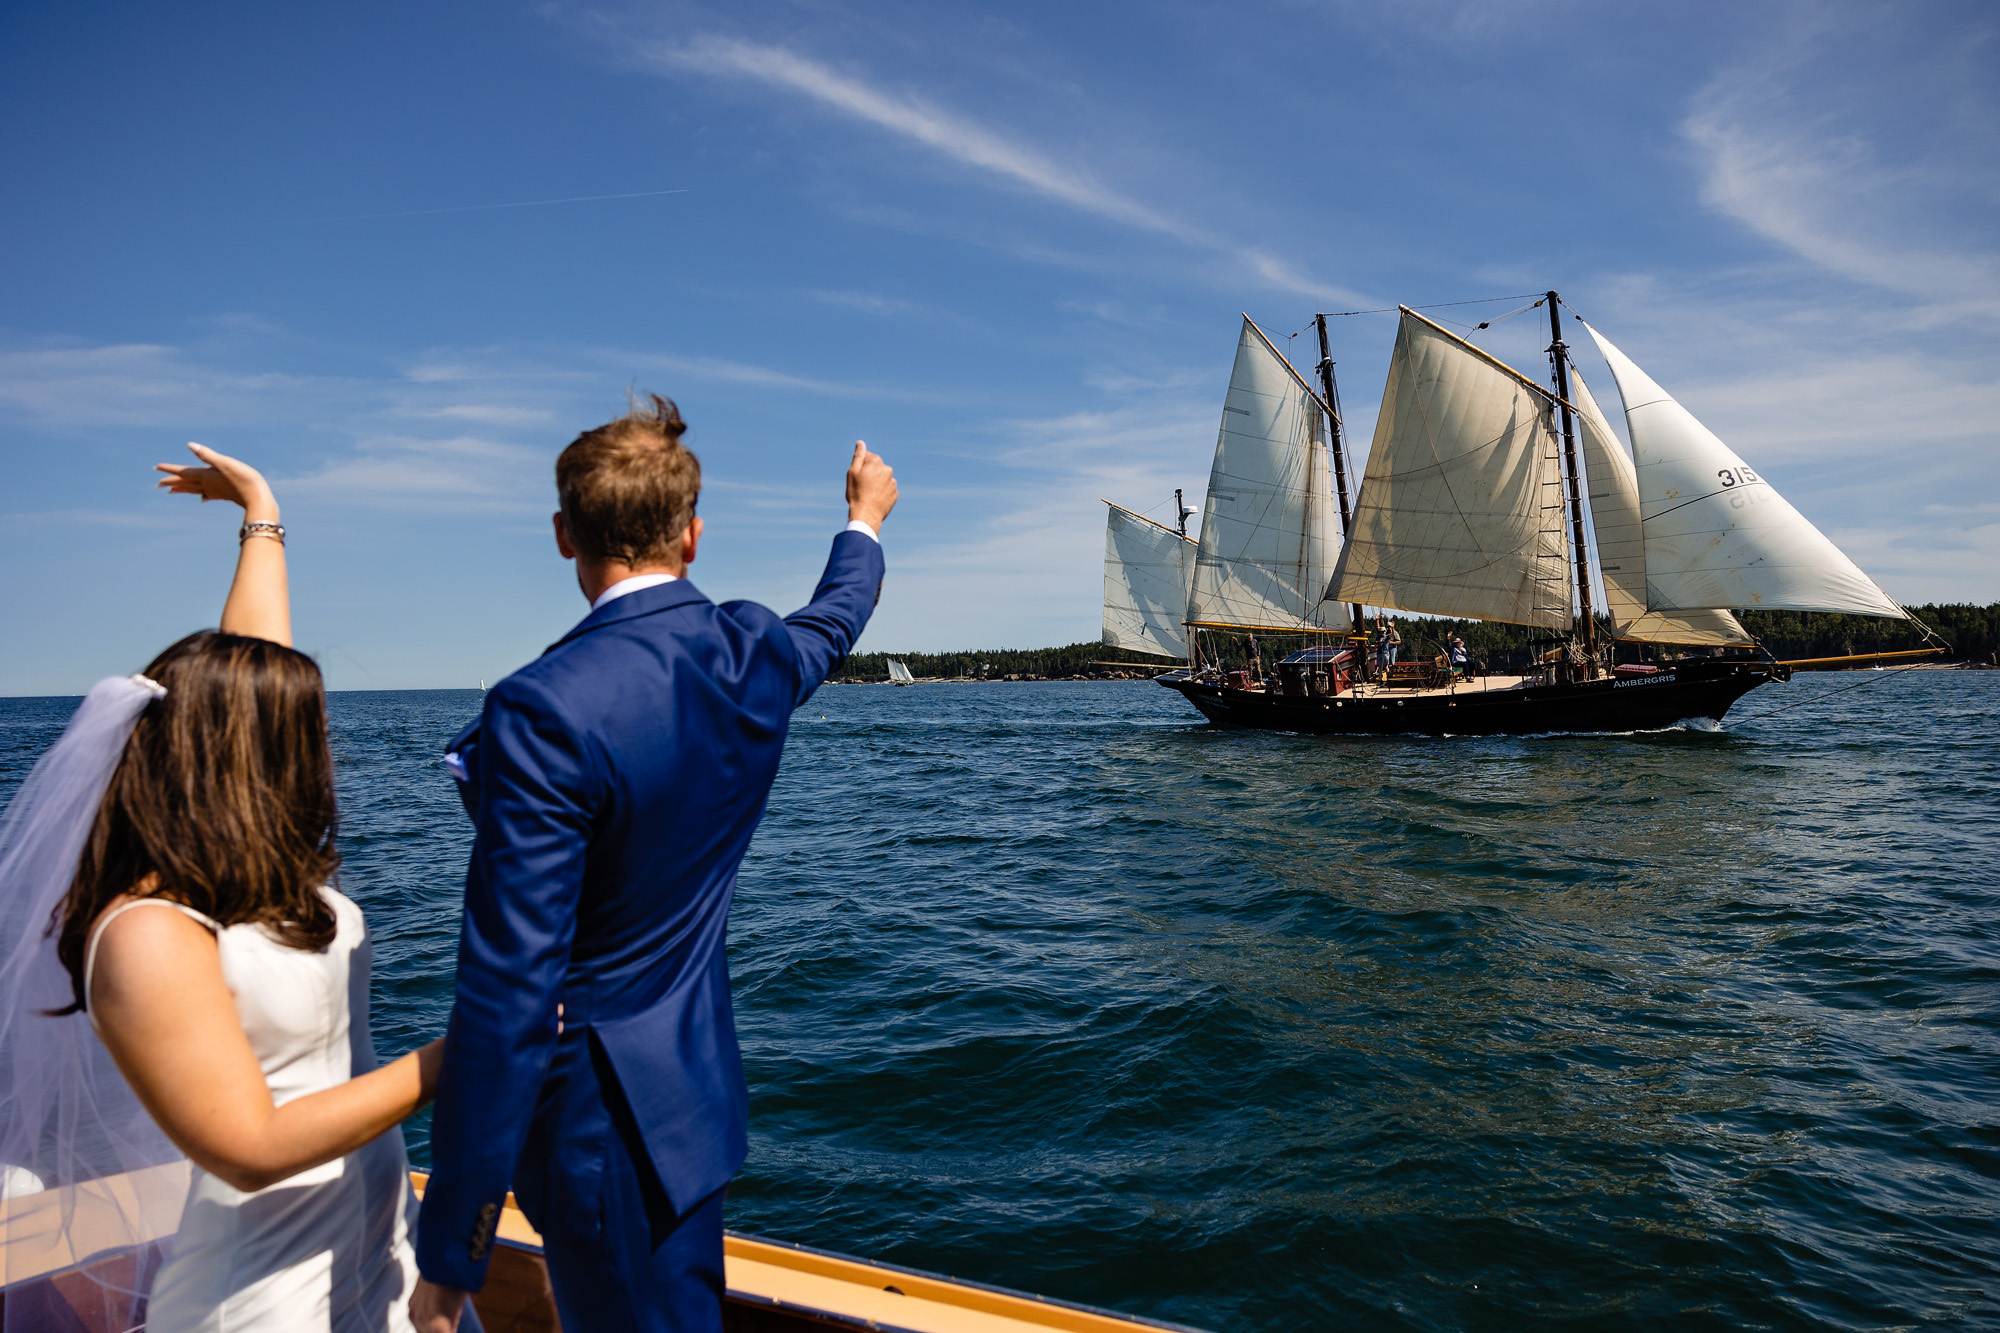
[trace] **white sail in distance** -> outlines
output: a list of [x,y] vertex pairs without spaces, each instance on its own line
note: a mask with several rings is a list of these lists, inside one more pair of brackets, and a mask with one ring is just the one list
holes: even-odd
[[1667,612],[1648,610],[1646,591],[1646,554],[1637,479],[1634,466],[1581,376],[1571,367],[1571,401],[1577,409],[1588,485],[1589,506],[1605,594],[1605,610],[1613,622],[1615,637],[1625,640],[1685,645],[1754,644],[1754,640],[1727,609]]
[[1844,612],[1902,618],[1906,612],[1744,461],[1589,324],[1585,324],[1610,368],[1622,399],[1635,462],[1644,533],[1648,609],[1656,612],[1725,607]]
[[1329,600],[1567,630],[1573,619],[1560,463],[1548,396],[1516,371],[1404,307],[1387,384],[1349,537],[1327,594]]
[[1170,528],[1106,501],[1108,508],[1104,569],[1104,604],[1101,639],[1107,646],[1183,659],[1189,655],[1184,625],[1198,544]]
[[915,679],[904,662],[894,659],[889,659],[887,664],[890,681],[897,686],[915,684]]
[[1196,625],[1236,628],[1323,628],[1319,606],[1340,545],[1324,414],[1316,396],[1253,322],[1245,315],[1219,430],[1185,619]]

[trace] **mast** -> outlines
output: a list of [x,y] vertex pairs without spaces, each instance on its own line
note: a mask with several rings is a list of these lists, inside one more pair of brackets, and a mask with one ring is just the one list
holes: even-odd
[[1182,488],[1175,488],[1175,508],[1178,533],[1184,540],[1186,537],[1186,518],[1191,511],[1187,510],[1185,506]]
[[[1331,453],[1343,543],[1349,538],[1352,521],[1346,473],[1344,434],[1338,411],[1338,398],[1325,313],[1315,315],[1321,357],[1318,364],[1330,425]],[[1349,604],[1352,632],[1360,633],[1363,623],[1362,606]]]
[[1583,646],[1591,674],[1595,675],[1597,660],[1594,609],[1591,595],[1588,558],[1583,522],[1583,496],[1569,393],[1567,349],[1561,335],[1559,294],[1551,289],[1544,296],[1549,306],[1552,340],[1549,350],[1557,407],[1560,417],[1572,536],[1575,554],[1575,579],[1581,609]]

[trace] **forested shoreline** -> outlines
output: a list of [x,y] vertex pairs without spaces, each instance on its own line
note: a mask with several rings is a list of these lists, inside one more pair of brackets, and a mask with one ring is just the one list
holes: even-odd
[[[999,649],[938,653],[867,653],[850,656],[828,677],[835,682],[885,682],[889,657],[904,662],[918,678],[1013,680],[1085,679],[1145,675],[1172,665],[1158,658],[1088,642],[1040,649]],[[1925,647],[1921,632],[1911,623],[1836,613],[1747,611],[1737,613],[1744,626],[1781,659],[1802,659],[1897,651]],[[1464,637],[1473,658],[1499,669],[1525,661],[1531,637],[1545,637],[1545,632],[1492,622],[1398,617],[1406,658],[1436,654],[1452,632]],[[1992,663],[2000,647],[2000,602],[1984,606],[1969,604],[1927,604],[1909,609],[1952,647],[1946,660]],[[1620,648],[1621,659],[1637,655],[1629,644]],[[1274,641],[1273,650],[1288,646]]]

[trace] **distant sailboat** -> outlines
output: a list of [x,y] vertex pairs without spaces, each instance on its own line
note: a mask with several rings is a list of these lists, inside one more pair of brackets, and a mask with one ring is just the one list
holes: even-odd
[[908,686],[917,683],[912,674],[904,663],[895,659],[889,659],[888,664],[889,679],[892,684],[898,686]]
[[[1746,653],[1613,667],[1599,641],[1586,515],[1593,530],[1606,614],[1617,640],[1723,648],[1755,646],[1729,608],[1817,610],[1902,618],[1908,614],[1745,463],[1593,328],[1627,412],[1630,458],[1568,360],[1556,292],[1548,293],[1553,391],[1405,307],[1364,478],[1350,514],[1345,502],[1339,421],[1321,317],[1323,400],[1272,372],[1258,382],[1249,321],[1238,350],[1185,622],[1192,632],[1188,668],[1157,678],[1215,721],[1290,731],[1470,734],[1640,730],[1722,715],[1744,692],[1790,675],[1784,663]],[[1525,675],[1460,681],[1435,662],[1411,662],[1382,673],[1361,661],[1356,637],[1321,621],[1323,603],[1348,603],[1358,632],[1361,606],[1519,624],[1547,632],[1540,658]],[[1199,630],[1304,633],[1309,646],[1281,660],[1267,680],[1260,669],[1225,673],[1203,660]],[[1308,402],[1325,414],[1346,540],[1330,563],[1318,421]],[[1303,576],[1322,561],[1334,565],[1319,595]],[[1310,642],[1314,630],[1348,635],[1347,645]]]

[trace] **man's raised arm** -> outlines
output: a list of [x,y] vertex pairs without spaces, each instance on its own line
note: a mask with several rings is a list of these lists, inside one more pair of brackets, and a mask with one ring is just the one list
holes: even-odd
[[832,667],[853,648],[878,599],[884,566],[879,543],[880,528],[898,500],[898,487],[891,467],[858,440],[845,478],[849,518],[848,530],[837,536],[826,569],[809,605],[785,619],[801,664],[798,703],[808,698]]

